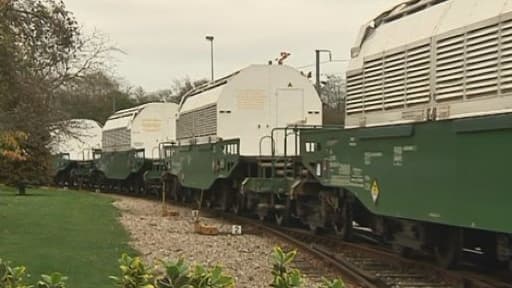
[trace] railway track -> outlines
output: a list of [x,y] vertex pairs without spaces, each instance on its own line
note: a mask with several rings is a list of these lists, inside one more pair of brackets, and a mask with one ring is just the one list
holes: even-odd
[[365,243],[354,243],[344,242],[331,236],[320,236],[305,230],[276,226],[253,219],[213,211],[209,211],[229,220],[238,223],[257,227],[262,230],[281,238],[302,250],[320,259],[340,271],[345,281],[358,287],[377,288],[390,288],[394,287],[423,288],[429,287],[446,288],[512,288],[512,284],[505,280],[501,280],[478,273],[463,271],[447,271],[429,263],[404,258],[388,250],[374,247]]

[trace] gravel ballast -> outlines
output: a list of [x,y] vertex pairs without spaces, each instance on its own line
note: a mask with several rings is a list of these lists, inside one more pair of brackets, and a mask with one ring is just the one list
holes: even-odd
[[[220,219],[200,217],[200,222],[220,228],[221,233],[215,236],[201,235],[194,232],[194,220],[190,209],[178,206],[168,205],[168,211],[178,212],[177,216],[162,217],[162,207],[161,203],[145,199],[119,196],[113,196],[115,200],[114,204],[121,212],[120,221],[131,235],[131,246],[140,252],[146,262],[156,264],[155,260],[175,260],[183,258],[190,263],[201,263],[207,265],[221,264],[229,275],[234,276],[236,283],[236,287],[268,287],[272,280],[270,258],[272,250],[275,246],[280,246],[286,249],[294,249],[276,237],[261,232],[250,227],[241,227],[244,233],[240,235],[230,235],[232,224]],[[333,271],[315,258],[300,251],[295,261],[298,267],[317,267],[313,269],[303,268],[307,282],[306,287],[316,287],[319,281],[318,275],[324,275],[331,279],[336,275]]]

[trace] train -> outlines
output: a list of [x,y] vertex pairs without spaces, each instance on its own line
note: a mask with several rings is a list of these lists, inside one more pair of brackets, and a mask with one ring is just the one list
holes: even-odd
[[[315,231],[333,231],[340,239],[351,240],[356,229],[364,228],[404,256],[420,253],[431,255],[443,267],[455,267],[467,252],[512,269],[512,224],[510,220],[509,165],[512,161],[508,146],[512,141],[512,0],[409,0],[383,12],[363,26],[351,51],[346,77],[345,122],[343,126],[322,126],[322,105],[314,85],[296,69],[283,65],[253,65],[199,87],[186,94],[179,104],[153,103],[148,105],[166,107],[158,117],[142,120],[142,132],[133,124],[141,108],[116,112],[103,128],[103,147],[90,161],[88,185],[94,188],[139,193],[164,193],[176,201],[197,201],[208,207],[251,215],[281,225],[301,225]],[[149,132],[156,133],[154,138],[146,137]]]

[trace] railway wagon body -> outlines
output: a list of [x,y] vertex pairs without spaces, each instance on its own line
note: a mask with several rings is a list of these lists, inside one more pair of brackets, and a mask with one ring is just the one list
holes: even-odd
[[102,153],[95,162],[96,167],[99,173],[99,182],[107,188],[121,190],[134,190],[138,192],[144,190],[144,174],[151,169],[153,162],[160,158],[159,143],[173,141],[175,137],[175,119],[178,105],[174,103],[148,103],[135,107],[119,111],[110,116],[105,124],[103,130]]
[[[178,114],[177,125],[177,144],[170,148],[170,171],[178,183],[183,187],[182,194],[190,196],[191,191],[205,191],[205,203],[225,207],[239,204],[236,191],[243,191],[251,206],[259,206],[262,217],[269,211],[267,205],[271,197],[272,189],[261,184],[263,179],[271,178],[274,168],[278,168],[281,177],[293,177],[296,168],[294,162],[285,160],[291,157],[298,157],[298,141],[293,128],[278,128],[299,125],[321,125],[322,116],[320,99],[310,81],[293,68],[281,65],[252,65],[226,77],[207,84],[191,92],[183,98]],[[281,193],[288,192],[285,188],[289,183],[279,178],[278,183],[282,186]]]
[[346,130],[333,131],[324,129],[301,131],[303,159],[309,169],[326,190],[334,188],[336,199],[347,199],[336,203],[341,211],[350,210],[357,221],[369,226],[396,245],[399,251],[431,249],[441,263],[447,265],[455,263],[463,248],[476,250],[505,262],[510,262],[512,226],[510,208],[512,198],[509,189],[508,167],[512,160],[508,147],[512,141],[512,1],[451,0],[447,1],[410,1],[382,14],[364,27],[352,52],[352,59],[347,73]]
[[52,173],[55,183],[59,185],[73,185],[83,181],[87,182],[89,178],[90,168],[94,156],[94,152],[101,148],[101,134],[102,129],[100,124],[93,120],[85,119],[71,119],[66,124],[69,133],[56,133],[54,136],[55,140],[51,145],[51,149],[53,156],[53,171]]

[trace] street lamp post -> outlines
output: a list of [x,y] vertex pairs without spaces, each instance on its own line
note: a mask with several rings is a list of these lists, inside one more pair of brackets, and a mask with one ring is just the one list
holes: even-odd
[[213,54],[213,44],[214,36],[207,36],[204,38],[208,41],[210,41],[211,51],[211,80],[213,83],[214,79],[214,71]]

